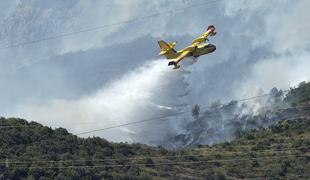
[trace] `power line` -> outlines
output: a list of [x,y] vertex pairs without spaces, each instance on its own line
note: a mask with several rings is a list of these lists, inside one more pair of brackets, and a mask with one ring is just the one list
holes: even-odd
[[[21,146],[29,146],[34,145],[43,141],[44,139],[43,140],[36,141],[25,145],[24,144]],[[298,117],[291,118],[289,119],[287,118],[286,120],[294,120],[302,118],[306,118],[304,116],[300,116]],[[9,151],[9,149],[13,149],[13,147],[6,150]],[[45,139],[45,140],[49,140],[47,139]],[[306,107],[301,107],[304,108]],[[3,150],[2,148],[1,151]],[[300,106],[299,108],[301,108]],[[14,148],[16,148],[15,146]],[[200,147],[199,149],[201,149]]]
[[[191,110],[186,110],[188,111],[183,111],[166,115],[146,119],[132,122],[123,124],[116,125],[104,128],[96,129],[88,131],[82,132],[73,135],[79,136],[80,135],[87,134],[95,132],[103,131],[111,129],[115,129],[115,128],[127,126],[137,124],[153,121],[162,119],[165,120],[165,118],[172,117],[183,114],[191,113],[193,111]],[[255,96],[243,99],[236,100],[231,102],[242,102],[251,100],[263,97],[265,97],[273,95],[272,93],[267,93],[269,94],[258,95],[260,96]],[[16,125],[9,126],[11,125],[7,125],[1,126],[0,124],[0,129],[3,128],[26,128],[37,127],[34,125],[35,126],[30,125],[14,126]],[[306,108],[310,108],[310,106],[303,106],[299,107],[293,107],[278,109],[281,110],[295,109]],[[199,109],[204,109],[211,108],[208,106],[204,106]],[[228,105],[230,102],[222,104],[219,105],[225,106],[223,105]],[[281,91],[283,92],[287,92],[290,90],[284,90],[286,91]]]
[[[140,156],[136,157],[120,158],[116,158],[96,159],[85,159],[65,160],[60,160],[56,161],[50,160],[37,160],[33,161],[21,160],[16,160],[12,159],[7,163],[10,164],[19,164],[40,163],[56,163],[77,162],[95,162],[116,161],[136,160],[155,159],[161,159],[176,158],[197,157],[210,157],[217,154],[217,153],[221,153],[221,155],[250,155],[247,153],[251,153],[255,152],[256,154],[255,155],[271,152],[275,153],[279,153],[290,152],[294,150],[298,151],[299,150],[303,150],[303,148],[285,148],[282,150],[270,150],[272,149],[256,151],[255,150],[245,151],[233,151],[235,152],[220,151],[212,152],[214,151],[205,152],[201,152],[201,154],[197,153],[198,152],[187,151],[187,153],[194,153],[196,154],[177,155],[157,156]],[[206,148],[201,148],[198,150],[203,150]],[[8,162],[0,162],[0,164],[2,163],[3,164]]]
[[[11,159],[9,163],[10,164],[17,164],[26,163],[39,162],[37,163],[43,162],[41,163],[48,162],[52,163],[67,162],[89,162],[104,161],[108,161],[129,160],[136,160],[150,158],[158,159],[165,158],[171,158],[175,157],[175,158],[179,157],[179,158],[200,156],[211,155],[216,155],[217,153],[221,153],[221,155],[230,155],[228,154],[237,155],[247,155],[247,153],[251,153],[256,152],[256,153],[277,152],[287,152],[291,150],[304,150],[304,148],[292,148],[284,147],[280,150],[273,149],[273,150],[269,149],[265,150],[255,150],[233,151],[229,151],[231,152],[223,151],[219,151],[217,150],[216,152],[211,149],[207,147],[202,147],[204,148],[199,148],[188,150],[187,149],[186,153],[196,153],[194,154],[178,155],[156,156],[150,156],[142,155],[134,157],[115,158],[97,159],[90,159],[92,160],[86,159],[64,160],[52,161],[54,160],[37,160],[33,161],[27,160],[15,160]],[[256,145],[238,145],[238,147],[253,147]],[[281,143],[282,144],[280,145],[285,145],[287,146],[293,144],[291,143]],[[201,154],[196,154],[201,152],[198,151],[208,150],[210,150],[205,152],[205,151]],[[175,154],[179,153],[180,152],[174,151],[170,153]],[[265,148],[275,148],[277,147],[269,146]],[[7,162],[0,161],[0,165]],[[274,139],[278,139],[282,140],[284,138],[272,138]],[[280,144],[280,143],[272,143],[275,144]],[[298,138],[299,140],[303,138]]]
[[[310,108],[310,106],[302,106],[298,107],[295,107],[285,108],[281,110],[290,109],[295,109],[306,108]],[[296,116],[298,117],[290,118],[286,118],[286,120],[294,120],[302,118],[306,118],[303,116]],[[45,139],[41,140],[38,142],[36,141],[25,145],[28,146],[33,145],[40,142],[44,140]],[[255,96],[256,98],[261,97],[266,95],[262,95],[260,96]],[[135,122],[136,124],[139,122]],[[6,127],[8,126],[4,126],[2,127]],[[246,98],[249,99],[251,98]],[[95,130],[98,131],[100,130]],[[240,101],[242,101],[241,99]],[[146,121],[145,119],[144,121]],[[120,124],[119,126],[121,126]],[[47,140],[46,138],[45,140]]]
[[203,3],[195,4],[193,4],[193,5],[181,8],[176,8],[176,9],[163,12],[157,13],[151,15],[138,17],[134,18],[128,19],[127,20],[109,24],[107,24],[86,29],[81,30],[67,33],[57,35],[39,39],[34,40],[30,41],[27,41],[6,46],[2,47],[0,47],[0,51],[1,50],[18,47],[27,45],[32,44],[38,43],[44,41],[56,39],[61,37],[65,37],[83,33],[87,32],[96,31],[107,28],[124,24],[127,24],[131,22],[144,20],[150,18],[162,16],[168,14],[174,14],[184,10],[190,9],[198,7],[204,6],[215,3],[221,1],[219,0],[210,0]]
[[[192,110],[187,110],[189,111],[183,111],[166,115],[151,118],[142,120],[129,123],[117,125],[105,128],[102,128],[102,130],[111,129],[115,128],[129,125],[133,124],[144,123],[142,122],[152,121],[169,117],[174,116],[181,115],[179,114],[184,114],[192,112]],[[266,93],[268,94],[264,94],[256,96],[245,98],[246,99],[233,100],[229,102],[220,104],[220,105],[224,106],[229,104],[231,102],[240,102],[247,101],[263,97],[265,97],[273,95],[272,93]],[[22,126],[14,125],[0,125],[0,128],[22,128],[33,127],[37,127],[34,125],[20,125]],[[75,135],[88,134],[87,132],[86,132],[82,132]],[[211,108],[208,106],[204,106],[200,108],[203,109]],[[285,90],[281,92],[287,92],[290,90]],[[95,130],[98,131],[100,131],[100,129]]]
[[[297,155],[295,154],[285,154],[287,155],[269,156],[258,157],[240,158],[222,159],[214,160],[192,161],[182,161],[174,162],[154,163],[139,163],[121,164],[105,165],[81,166],[32,166],[28,167],[22,166],[17,166],[13,168],[19,168],[38,169],[56,169],[54,168],[61,169],[82,168],[90,168],[115,167],[119,167],[138,166],[152,166],[171,165],[190,164],[208,163],[213,162],[223,162],[242,161],[249,161],[268,158],[269,159],[276,159],[286,157],[310,157],[310,154]],[[14,167],[10,167],[8,168],[12,168]]]
[[[306,118],[303,116],[297,116],[295,117],[289,118],[285,118],[285,119],[290,121],[295,120],[302,118]],[[310,108],[310,106],[306,106],[304,107],[300,107],[286,108],[287,109],[293,109],[306,108]],[[32,143],[25,145],[28,146],[33,145],[39,142],[32,142]],[[195,149],[198,151],[202,149],[205,149],[203,148],[197,148],[199,149]],[[284,138],[273,138],[276,139],[280,139],[280,140]],[[248,145],[242,145],[242,147],[245,146],[250,146]],[[280,110],[284,110],[286,109],[282,109]],[[41,139],[40,142],[42,141]],[[194,151],[193,149],[192,151]]]
[[[267,93],[269,94],[265,94],[251,97],[243,99],[236,100],[235,102],[241,102],[250,100],[258,98],[263,97],[274,95],[273,93]],[[286,90],[281,91],[284,93],[284,92],[288,92],[291,90],[288,89]]]
[[[200,152],[198,151],[208,150],[210,151],[204,152],[202,153],[205,155],[213,155],[217,153],[225,154],[230,154],[243,155],[237,152],[243,152],[245,156],[247,154],[245,153],[250,153],[254,152],[263,153],[271,151],[272,152],[285,152],[289,150],[303,150],[303,148],[292,148],[284,147],[280,150],[270,150],[272,149],[266,150],[260,150],[254,151],[254,150],[234,151],[229,152],[223,151],[218,151],[218,149],[215,153],[213,150],[208,147],[202,147],[204,148],[199,147],[201,148],[190,149],[192,150],[187,150],[186,153],[195,153],[195,155],[191,154],[183,155],[179,155],[159,156],[141,156],[121,158],[116,158],[96,159],[89,160],[85,159],[67,160],[60,160],[56,161],[50,160],[34,160],[36,161],[23,160],[17,161],[19,160],[12,160],[14,161],[9,163],[11,164],[38,162],[73,162],[86,161],[84,162],[91,161],[103,161],[130,160],[148,158],[162,158],[160,157],[168,158],[177,157],[198,156],[202,156],[196,154]],[[253,147],[256,145],[238,145],[238,147]],[[284,145],[287,146],[291,145],[293,143],[281,143],[282,146]],[[171,151],[172,154],[176,154],[180,152],[178,151]],[[282,140],[285,138],[272,138],[275,140]],[[265,147],[267,148],[275,148],[277,147],[271,146]],[[280,143],[277,143],[273,142],[273,145],[280,144]],[[30,144],[28,144],[28,146],[32,144],[37,143],[38,142],[34,142]],[[1,162],[0,160],[0,164],[3,163],[7,163],[5,162]],[[300,140],[303,138],[297,138]],[[288,139],[290,138],[286,138],[286,140]]]
[[[85,134],[87,134],[95,132],[103,131],[111,129],[115,129],[115,128],[127,126],[136,124],[140,124],[141,123],[153,121],[162,119],[164,120],[168,120],[164,118],[166,118],[171,117],[182,114],[190,113],[193,111],[182,111],[184,112],[180,112],[168,115],[158,117],[154,118],[144,119],[145,120],[136,121],[128,123],[112,126],[104,128],[96,129],[88,131],[82,132],[75,134],[77,136]],[[301,108],[310,108],[310,106],[305,106],[303,107],[298,107]],[[204,109],[209,107],[204,107],[200,109]],[[287,108],[285,108],[284,109],[280,109],[280,110],[284,110]],[[288,108],[286,109],[291,109],[293,108]],[[299,108],[294,108],[297,109]]]
[[[197,156],[204,157],[208,157],[205,155],[216,155],[217,153],[221,153],[220,151],[212,152],[204,153],[200,155],[197,154],[197,153],[193,155],[187,154],[189,155],[176,155],[172,156],[156,157],[136,157],[119,159],[115,158],[113,159],[109,159],[83,160],[56,161],[55,162],[70,162],[85,161],[83,162],[93,161],[93,162],[97,161],[97,162],[101,161],[122,160],[120,161],[129,160],[140,160],[148,158],[160,159],[167,158],[171,158],[176,157],[180,158]],[[231,154],[232,155],[249,155],[248,153],[256,152],[255,156],[256,155],[258,155],[262,153],[271,152],[279,152],[277,153],[286,152],[292,152],[289,150],[294,150],[298,151],[299,150],[303,150],[303,148],[283,148],[286,150],[271,150],[253,151],[246,151],[242,153],[234,152],[227,152],[223,154],[227,155]],[[18,162],[14,161],[16,162],[9,163],[12,164],[18,164]],[[41,162],[39,161],[28,161],[31,162]],[[200,148],[197,150],[203,150],[204,148]],[[54,161],[45,161],[48,162],[52,162]],[[191,153],[191,151],[188,151],[188,153]],[[208,162],[211,162],[209,159]],[[209,150],[209,148],[205,148],[207,149]],[[25,161],[22,162],[25,163]],[[213,154],[210,153],[215,153]],[[81,166],[77,167],[78,168]],[[221,159],[220,161],[222,161]],[[43,160],[42,162],[44,162]],[[121,166],[123,166],[122,164]],[[18,166],[17,168],[19,168]]]

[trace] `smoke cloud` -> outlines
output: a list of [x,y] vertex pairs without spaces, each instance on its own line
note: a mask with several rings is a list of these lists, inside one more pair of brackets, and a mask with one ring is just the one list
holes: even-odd
[[[169,113],[174,112],[179,109],[177,98],[173,104],[164,101],[166,97],[177,95],[177,90],[169,92],[169,86],[174,80],[178,80],[180,73],[174,72],[166,66],[162,59],[154,61],[151,61],[136,69],[125,74],[119,79],[98,90],[95,94],[75,100],[66,100],[56,99],[44,104],[25,104],[19,107],[15,114],[53,127],[63,126],[67,128],[73,133],[78,133],[90,130],[107,127],[160,116]],[[151,139],[138,137],[143,130],[144,125],[139,124],[131,126],[108,130],[103,132],[88,134],[85,136],[99,135],[113,141],[123,141],[132,142],[138,139],[146,143]],[[153,125],[153,129],[148,129],[148,133],[152,135],[163,136],[164,131],[170,128],[169,123],[161,122],[159,126]]]
[[[286,89],[304,80],[309,80],[310,37],[308,33],[310,29],[308,11],[310,4],[308,0],[291,1],[287,0],[262,1],[224,0],[211,4],[156,18],[133,22],[92,32],[82,34],[0,51],[0,97],[1,115],[16,116],[33,120],[56,127],[61,126],[70,129],[73,133],[158,116],[184,109],[188,110],[195,104],[206,106],[217,100],[223,102],[253,96],[268,91],[274,87]],[[194,4],[193,1],[185,0],[173,1],[159,0],[146,3],[140,0],[126,1],[85,1],[79,0],[59,1],[46,1],[26,0],[6,2],[1,0],[0,33],[0,47],[16,43],[33,40],[126,20],[130,18],[148,15]],[[165,61],[149,61],[155,59],[158,52],[157,40],[179,40],[176,48],[180,49],[205,30],[209,24],[214,24],[219,33],[210,41],[217,46],[217,51],[207,56],[200,57],[195,65],[185,68],[186,71],[170,71]],[[135,141],[152,143],[164,138],[164,134],[178,134],[185,130],[181,123],[191,121],[186,115],[160,123],[149,123],[94,134],[116,141]]]
[[306,67],[310,66],[309,56],[310,57],[309,47],[310,37],[308,32],[310,29],[309,23],[304,23],[310,21],[310,18],[307,13],[306,9],[310,7],[310,1],[301,0],[293,3],[286,1],[275,1],[269,2],[265,1],[253,2],[247,1],[238,5],[235,3],[227,3],[226,10],[226,15],[233,17],[237,16],[240,14],[248,14],[249,20],[245,23],[250,24],[250,21],[254,21],[258,20],[261,22],[260,33],[255,35],[249,36],[253,39],[251,43],[253,49],[264,46],[270,50],[270,53],[266,54],[257,61],[250,66],[250,70],[247,76],[242,78],[235,85],[236,92],[235,93],[237,97],[243,97],[247,95],[252,95],[256,93],[260,90],[267,92],[274,87],[285,89],[296,85],[302,81],[309,81],[310,75]]

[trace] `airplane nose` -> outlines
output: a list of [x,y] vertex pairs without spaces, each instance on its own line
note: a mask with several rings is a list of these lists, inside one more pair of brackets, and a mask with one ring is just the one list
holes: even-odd
[[216,50],[216,46],[212,44],[208,44],[205,48],[207,48],[209,51],[209,53],[214,52]]
[[214,45],[212,45],[213,49],[212,52],[216,50],[216,46]]

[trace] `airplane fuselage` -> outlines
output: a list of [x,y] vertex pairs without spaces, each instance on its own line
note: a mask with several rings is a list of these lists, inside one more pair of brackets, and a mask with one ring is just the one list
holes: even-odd
[[192,56],[194,57],[198,57],[202,55],[208,54],[214,52],[216,50],[216,46],[212,44],[204,44],[200,45],[193,51]]
[[190,46],[180,51],[180,52],[188,50],[192,51],[192,53],[188,54],[187,57],[188,57],[192,56],[196,58],[202,55],[208,54],[214,52],[216,50],[216,46],[212,44],[200,44],[202,45],[194,46]]

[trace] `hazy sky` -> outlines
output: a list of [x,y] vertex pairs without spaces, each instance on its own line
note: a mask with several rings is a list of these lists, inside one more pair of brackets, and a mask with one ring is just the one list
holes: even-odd
[[[261,91],[268,91],[274,86],[285,89],[310,78],[309,64],[310,36],[310,17],[307,12],[310,7],[310,1],[306,0],[263,0],[259,1],[247,0],[221,0],[215,1],[171,0],[128,0],[124,1],[102,0],[87,1],[83,0],[54,1],[25,0],[0,1],[0,113],[5,116],[17,116],[55,127],[63,126],[74,133],[135,121],[189,108],[195,104],[207,105],[216,100],[227,101],[234,98],[251,97]],[[205,30],[209,24],[215,24],[218,35],[209,39],[218,47],[216,52],[198,59],[198,63],[176,72],[167,67],[167,61],[157,56],[159,51],[157,41],[161,39],[178,41],[176,48],[180,49]],[[182,131],[183,116],[176,119],[160,123],[138,125],[93,134],[117,141],[130,141],[153,142],[163,138],[165,134]],[[2,47],[82,30],[185,7],[207,2],[205,5],[156,17],[121,24],[96,31],[88,32],[19,47],[4,49]]]

